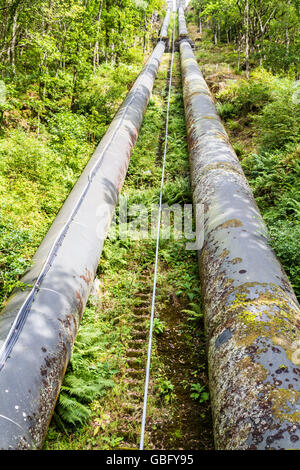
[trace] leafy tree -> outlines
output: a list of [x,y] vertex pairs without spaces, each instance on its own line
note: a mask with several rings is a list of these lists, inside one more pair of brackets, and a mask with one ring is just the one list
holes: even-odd
[[268,65],[274,70],[287,70],[292,67],[298,67],[300,54],[299,31],[299,23],[300,15],[299,0],[276,1],[272,0],[192,0],[191,6],[201,29],[204,22],[211,27],[214,43],[216,44],[220,41],[234,42],[239,50],[238,67],[242,50],[245,58],[244,66],[248,76],[251,60],[259,60],[260,65]]

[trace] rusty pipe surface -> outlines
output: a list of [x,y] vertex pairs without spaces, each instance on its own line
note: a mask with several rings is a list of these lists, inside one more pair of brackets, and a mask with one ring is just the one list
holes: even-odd
[[299,305],[289,281],[269,242],[266,228],[242,169],[215,108],[213,99],[198,66],[188,41],[181,41],[180,46],[184,100],[191,170],[191,179],[194,204],[202,204],[204,211],[204,245],[199,254],[199,262],[203,304],[208,345],[209,380],[214,426],[215,445],[217,449],[300,449],[300,314]]
[[32,286],[22,290],[18,290],[12,295],[0,316],[0,449],[38,449],[42,446],[70,356],[75,337],[96,271],[103,245],[127,170],[132,149],[136,141],[160,62],[166,45],[162,40],[157,45],[147,63],[119,110],[88,164],[63,206],[35,255],[32,268],[23,277],[22,282]]

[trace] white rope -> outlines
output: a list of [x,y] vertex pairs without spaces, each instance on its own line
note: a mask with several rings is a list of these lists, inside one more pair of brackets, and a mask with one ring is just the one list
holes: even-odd
[[152,298],[150,321],[149,336],[146,372],[144,393],[143,410],[140,439],[140,450],[143,450],[144,446],[144,440],[147,406],[150,370],[153,329],[154,312],[155,308],[155,303],[157,280],[159,241],[161,219],[162,205],[162,195],[164,182],[165,170],[166,157],[168,141],[168,134],[169,116],[170,102],[172,79],[174,55],[175,26],[175,21],[174,21],[172,37],[172,51],[169,82],[168,87],[168,97],[167,108],[166,123],[165,138],[163,160],[160,193],[157,227],[156,249],[155,260],[154,274]]

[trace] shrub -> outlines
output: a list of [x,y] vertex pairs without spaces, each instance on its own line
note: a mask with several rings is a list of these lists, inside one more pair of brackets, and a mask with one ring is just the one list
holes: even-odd
[[69,111],[65,111],[56,114],[51,117],[48,121],[49,132],[54,136],[56,141],[63,143],[69,139],[73,139],[81,142],[86,140],[88,135],[88,125],[86,116],[76,114]]
[[299,249],[300,243],[300,238],[299,221],[289,221],[281,219],[279,225],[278,222],[268,223],[268,227],[272,245],[282,263],[295,291],[296,295],[300,298],[300,253]]
[[15,130],[10,135],[10,137],[1,141],[0,158],[0,170],[2,174],[15,178],[22,177],[32,181],[39,181],[40,185],[47,184],[49,178],[49,174],[54,173],[59,161],[59,156],[53,153],[46,144],[44,140],[27,134],[23,131],[19,130]]
[[254,118],[254,122],[259,136],[259,141],[264,149],[270,149],[279,148],[290,142],[296,143],[300,141],[300,104],[297,104],[293,98],[293,94],[294,90],[292,86],[292,82],[287,82],[277,90],[274,94],[275,99],[264,107],[260,115]]
[[236,114],[242,115],[251,112],[256,112],[262,109],[265,104],[272,100],[272,90],[275,85],[276,79],[271,73],[262,68],[259,68],[252,72],[249,80],[232,81],[226,88],[218,93],[217,98],[225,105],[231,104],[231,109],[229,106],[230,113],[227,112],[227,115],[221,117],[227,117]]
[[298,147],[289,146],[283,151],[265,152],[258,155],[253,155],[246,157],[242,160],[242,165],[247,176],[264,219],[268,228],[271,239],[271,243],[284,267],[288,275],[298,297],[300,296],[300,254],[299,250],[300,236],[299,226],[300,212],[300,166],[299,162],[300,148]]
[[57,140],[50,145],[49,134],[45,133],[39,136],[16,129],[0,140],[0,184],[1,202],[0,225],[0,268],[1,272],[0,281],[0,302],[6,299],[11,292],[19,283],[20,277],[28,265],[31,258],[80,173],[90,155],[91,147],[84,142],[85,120],[77,116],[59,115],[52,121],[60,124],[55,129]]
[[12,222],[8,222],[8,219],[4,220],[0,213],[0,244],[1,248],[0,255],[0,306],[14,288],[20,285],[19,278],[30,264],[28,258],[24,252],[27,245],[33,242],[32,235],[30,231],[23,229],[19,229],[13,226]]
[[131,65],[119,64],[118,66],[105,64],[100,66],[98,74],[91,80],[83,84],[81,92],[76,102],[76,108],[82,112],[88,114],[92,112],[99,119],[99,123],[109,124],[125,96],[128,91],[128,86],[136,79],[139,69],[139,67]]
[[226,119],[225,120],[236,115],[236,108],[235,104],[230,102],[226,102],[222,103],[223,102],[217,102],[216,108],[217,108],[218,113],[222,119]]

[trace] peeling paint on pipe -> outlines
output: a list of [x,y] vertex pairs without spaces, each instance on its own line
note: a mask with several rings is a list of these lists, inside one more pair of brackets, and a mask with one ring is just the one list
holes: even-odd
[[165,43],[160,40],[144,68],[116,115],[113,121],[65,203],[36,253],[32,267],[21,281],[32,286],[23,291],[19,290],[14,293],[0,316],[0,449],[40,449],[43,443],[69,359],[76,334],[96,271],[103,245],[127,170],[132,149],[136,141],[165,47]]
[[269,244],[267,231],[239,162],[215,108],[213,99],[200,71],[188,41],[181,41],[180,46],[182,75],[194,204],[204,204],[204,245],[199,254],[200,275],[208,346],[209,379],[213,416],[216,449],[300,449],[300,314],[299,305],[289,281],[281,265]]

